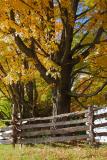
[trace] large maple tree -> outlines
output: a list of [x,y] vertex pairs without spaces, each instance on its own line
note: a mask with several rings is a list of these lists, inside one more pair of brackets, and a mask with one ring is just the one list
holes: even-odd
[[[96,45],[105,43],[107,43],[107,0],[98,0],[94,1],[84,0],[46,0],[6,0],[8,1],[1,0],[0,5],[2,5],[2,8],[0,12],[1,22],[1,33],[11,34],[14,37],[13,42],[14,45],[17,45],[17,49],[33,60],[35,68],[37,69],[44,80],[52,87],[53,101],[53,105],[54,111],[56,110],[58,114],[63,113],[70,112],[71,97],[75,99],[79,102],[79,97],[84,97],[88,98],[97,94],[107,85],[107,81],[103,81],[101,86],[96,90],[92,93],[88,91],[85,95],[84,92],[79,93],[75,92],[75,87],[77,80],[77,75],[81,80],[81,74],[82,74],[90,69],[86,66],[89,56],[95,54],[97,50]],[[101,45],[97,46],[101,49]]]

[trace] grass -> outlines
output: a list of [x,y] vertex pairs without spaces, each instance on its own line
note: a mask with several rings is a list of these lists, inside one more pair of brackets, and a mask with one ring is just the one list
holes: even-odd
[[22,149],[21,147],[17,145],[15,149],[10,145],[0,145],[0,160],[107,160],[107,146],[102,146],[98,148],[94,148],[87,146],[76,146],[62,145],[62,144],[57,146],[47,145],[36,145],[32,147],[30,146],[22,146]]

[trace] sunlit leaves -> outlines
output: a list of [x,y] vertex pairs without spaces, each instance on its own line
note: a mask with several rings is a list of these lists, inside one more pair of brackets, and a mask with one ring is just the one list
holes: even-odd
[[[72,0],[61,0],[53,5],[51,0],[13,0],[2,1],[0,3],[2,7],[4,3],[4,6],[0,12],[0,24],[1,40],[0,49],[1,51],[0,56],[0,60],[5,69],[7,73],[7,76],[4,76],[4,82],[9,83],[16,82],[20,80],[26,83],[36,77],[37,77],[35,66],[39,65],[39,61],[42,67],[44,67],[42,71],[45,70],[45,77],[50,77],[54,79],[62,80],[61,77],[61,73],[62,69],[66,66],[70,65],[71,72],[84,66],[85,71],[91,71],[91,73],[95,79],[91,87],[87,89],[86,93],[90,93],[90,90],[94,90],[95,80],[96,79],[95,74],[97,68],[104,69],[106,68],[106,53],[107,51],[106,46],[107,44],[102,41],[106,39],[107,19],[107,0],[80,0],[79,4]],[[30,61],[28,57],[26,58],[25,54],[27,55],[21,47],[18,48],[15,44],[16,38],[14,42],[14,38],[18,35],[27,48],[34,53]],[[103,33],[101,37],[99,35],[96,37],[98,31],[101,26]],[[26,59],[28,63],[29,67],[27,68],[24,67],[24,59]],[[11,43],[7,42],[7,38],[11,33],[11,37],[10,39]],[[14,17],[10,16],[10,11],[13,11]],[[81,90],[82,92],[88,83],[85,84]],[[74,78],[75,84],[80,82]],[[7,37],[3,37],[3,33],[5,33]],[[3,62],[7,62],[4,66]],[[32,39],[35,41],[32,44]],[[85,80],[81,78],[83,82]],[[84,53],[85,49],[87,52]],[[104,73],[99,75],[104,75]],[[78,77],[81,75],[79,73]],[[78,8],[75,6],[78,5]],[[86,49],[91,48],[88,50]],[[28,56],[31,57],[31,55]]]

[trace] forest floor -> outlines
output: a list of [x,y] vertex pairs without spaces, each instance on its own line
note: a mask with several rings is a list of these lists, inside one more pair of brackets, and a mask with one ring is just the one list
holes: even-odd
[[73,146],[62,144],[58,144],[56,145],[37,145],[30,147],[32,146],[22,146],[22,147],[18,145],[15,148],[15,149],[11,146],[13,145],[0,145],[0,160],[107,160],[107,145],[101,146],[98,148],[88,147],[90,146],[85,145],[79,146],[81,145]]

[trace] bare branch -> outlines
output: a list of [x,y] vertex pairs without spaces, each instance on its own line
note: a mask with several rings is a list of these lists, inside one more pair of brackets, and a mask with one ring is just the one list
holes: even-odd
[[91,19],[92,18],[88,19],[83,23],[82,24],[79,29],[77,29],[74,33],[74,35],[78,33],[87,23],[91,20]]
[[77,98],[82,97],[83,97],[87,98],[95,96],[103,90],[107,85],[107,81],[104,82],[106,83],[102,83],[104,84],[95,91],[95,92],[88,94],[81,94],[75,93],[73,94],[72,92],[71,96],[74,97],[79,97]]
[[88,108],[81,103],[83,102],[79,102],[81,101],[76,97],[74,97],[77,102],[82,108],[86,109]]
[[82,67],[76,70],[74,70],[74,71],[71,75],[71,77],[75,76],[77,74],[82,72],[82,70],[86,68],[86,66],[82,66]]
[[95,8],[96,4],[91,8],[89,8],[82,12],[76,15],[77,20],[78,19],[85,15],[85,14]]
[[92,84],[94,80],[92,79],[90,83],[86,86],[80,94],[83,94]]
[[74,87],[74,91],[81,87],[81,86],[93,78],[91,77],[85,80],[81,83],[75,88]]
[[[94,48],[96,43],[97,45],[100,41],[100,37],[101,39],[102,34],[104,31],[102,27],[101,26],[98,30],[96,35],[92,43],[91,42],[87,49],[84,49],[86,50],[81,53],[83,54],[78,55],[76,59],[75,57],[73,60],[73,63],[76,64],[80,62],[81,58],[81,56],[84,60],[90,53],[90,49]],[[80,47],[80,46],[79,45],[79,47]]]

